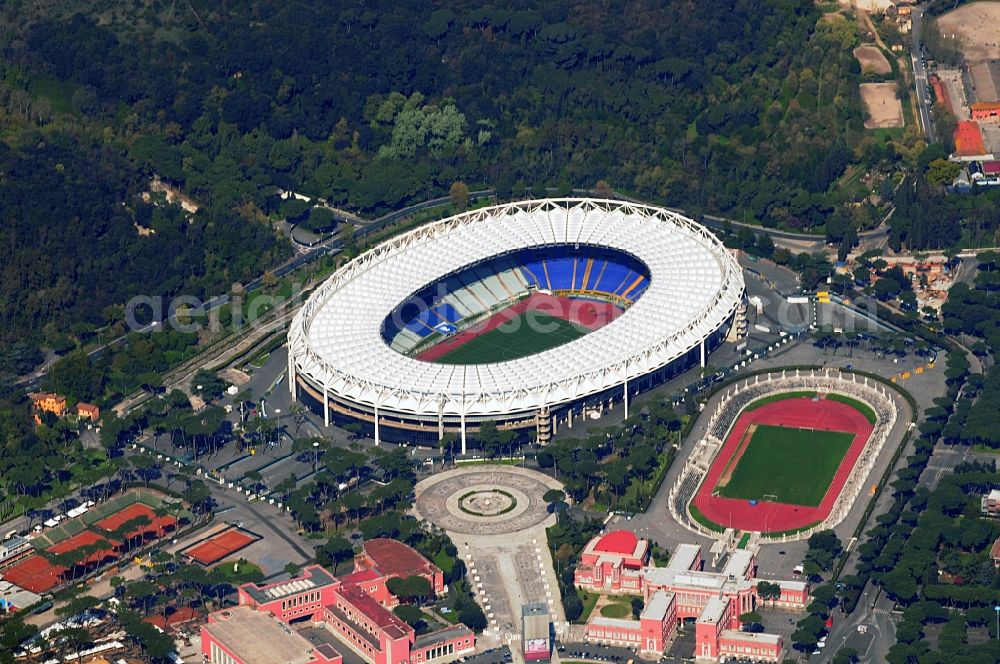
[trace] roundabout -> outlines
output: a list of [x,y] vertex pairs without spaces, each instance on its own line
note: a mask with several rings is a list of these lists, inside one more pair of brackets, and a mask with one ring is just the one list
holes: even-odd
[[542,497],[547,490],[562,487],[559,482],[540,473],[521,468],[498,465],[455,469],[436,474],[418,483],[416,490],[415,509],[420,517],[450,532],[472,535],[501,535],[520,532],[554,519]]

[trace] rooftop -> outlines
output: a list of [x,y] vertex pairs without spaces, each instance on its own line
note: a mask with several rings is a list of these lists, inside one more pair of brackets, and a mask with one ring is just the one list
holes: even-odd
[[753,552],[745,549],[738,549],[731,554],[726,563],[721,573],[725,575],[731,575],[737,577],[746,577],[753,560],[754,556]]
[[771,582],[778,584],[782,589],[796,590],[804,592],[808,586],[807,581],[789,580],[778,579]]
[[640,618],[661,621],[666,617],[670,605],[674,598],[674,594],[659,589],[650,599],[641,613]]
[[624,555],[632,555],[636,550],[638,543],[638,539],[634,533],[626,530],[615,530],[601,537],[594,547],[595,551],[605,553],[614,553]]
[[249,606],[243,605],[212,614],[212,620],[202,627],[247,664],[308,664],[313,658],[313,647],[310,642],[281,623],[269,613],[259,612]]
[[262,603],[278,600],[309,590],[323,587],[337,583],[337,579],[329,572],[320,566],[314,565],[303,570],[302,575],[290,580],[263,586],[251,583],[244,584],[241,588],[256,601]]
[[327,627],[325,623],[316,623],[307,627],[298,630],[298,634],[306,640],[327,659],[334,659],[341,653],[337,649],[338,643],[332,631]]
[[701,549],[700,545],[685,543],[678,546],[669,560],[666,569],[682,571],[686,571],[691,569],[700,554]]
[[457,624],[435,631],[416,636],[414,643],[414,649],[422,648],[470,635],[473,633],[469,628],[462,624]]
[[30,542],[26,538],[19,536],[15,536],[0,543],[0,556],[4,556],[13,551],[22,550],[26,547],[30,547]]
[[638,629],[640,625],[639,621],[616,618],[609,618],[600,616],[589,619],[589,623],[596,626],[611,627],[623,629]]
[[414,549],[404,543],[391,539],[380,538],[367,541],[363,547],[365,553],[379,571],[388,576],[404,577],[422,574],[429,574],[439,571],[437,567],[433,565]]
[[360,625],[357,621],[335,605],[332,604],[325,607],[326,611],[332,614],[341,622],[351,627],[358,636],[366,640],[371,647],[376,650],[380,650],[380,644],[378,639]]
[[370,581],[377,579],[382,578],[382,574],[373,569],[366,569],[362,570],[356,571],[344,576],[340,576],[340,581],[344,584],[353,585]]
[[728,629],[721,632],[721,639],[748,642],[766,643],[772,645],[777,645],[781,643],[781,635],[765,633],[754,633]]
[[717,597],[710,597],[697,620],[700,623],[708,623],[717,624],[722,620],[729,602]]
[[406,623],[356,586],[352,585],[346,585],[339,590],[339,594],[376,625],[391,637],[396,638],[403,637],[412,630]]
[[22,609],[32,605],[40,601],[41,597],[37,594],[6,581],[0,580],[0,606],[6,606],[11,605],[18,609]]

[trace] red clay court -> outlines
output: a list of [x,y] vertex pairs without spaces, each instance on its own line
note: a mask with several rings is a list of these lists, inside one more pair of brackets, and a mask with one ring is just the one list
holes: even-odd
[[[808,397],[797,397],[769,403],[741,414],[729,433],[723,447],[716,456],[692,503],[709,520],[721,526],[748,531],[781,532],[798,529],[821,521],[828,516],[870,437],[873,427],[864,414],[847,404],[829,399],[814,400]],[[731,460],[741,449],[741,443],[748,428],[755,424],[854,433],[854,438],[820,504],[815,507],[765,501],[754,503],[745,499],[727,498],[712,494]],[[794,468],[783,467],[780,459],[775,459],[775,476],[796,472]]]
[[623,313],[621,308],[610,302],[578,297],[560,297],[543,293],[534,293],[526,298],[474,325],[418,353],[416,359],[431,362],[466,344],[473,339],[497,328],[529,311],[555,317],[580,326],[592,331],[605,326]]
[[108,557],[115,557],[114,544],[107,539],[91,531],[84,531],[47,548],[48,552],[54,554],[62,554],[79,548],[96,544],[100,544],[107,547],[96,551],[82,560],[77,564],[86,565],[99,562]]
[[138,502],[132,504],[117,512],[93,524],[97,528],[107,532],[112,532],[119,528],[126,522],[143,516],[149,519],[149,524],[139,527],[128,533],[127,538],[131,539],[149,533],[160,535],[176,527],[177,521],[175,517],[168,515],[161,517],[157,517],[153,509],[143,503]]
[[68,568],[52,565],[40,555],[36,554],[30,556],[13,566],[3,571],[2,575],[4,580],[38,594],[46,592],[63,582],[61,576]]
[[190,548],[183,553],[191,559],[205,566],[211,565],[257,541],[260,538],[236,529],[230,529]]
[[977,122],[973,121],[958,121],[954,134],[955,148],[955,154],[962,156],[977,156],[987,154],[984,144],[982,136]]

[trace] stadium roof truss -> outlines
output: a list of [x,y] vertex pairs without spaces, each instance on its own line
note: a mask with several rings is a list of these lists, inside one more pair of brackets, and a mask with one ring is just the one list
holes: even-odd
[[[434,417],[486,417],[537,410],[585,398],[661,368],[697,347],[731,318],[744,295],[741,267],[714,235],[692,220],[666,209],[627,202],[586,198],[530,200],[478,209],[425,225],[384,242],[341,267],[310,298],[294,318],[289,331],[289,368],[329,395],[380,411]],[[615,249],[635,256],[649,268],[650,284],[644,295],[613,322],[579,339],[534,355],[492,364],[451,365],[420,361],[391,350],[381,336],[381,325],[397,306],[419,290],[467,266],[524,249],[555,245],[591,245]]]

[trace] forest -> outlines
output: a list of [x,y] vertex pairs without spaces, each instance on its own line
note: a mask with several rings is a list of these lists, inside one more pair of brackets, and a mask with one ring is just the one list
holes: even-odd
[[[130,295],[215,292],[272,266],[290,251],[272,229],[281,190],[295,190],[339,207],[371,215],[446,192],[455,181],[495,186],[501,199],[543,193],[546,187],[590,187],[601,178],[617,189],[694,210],[740,213],[745,219],[792,228],[820,228],[837,197],[832,186],[849,164],[872,157],[870,137],[862,150],[862,114],[857,96],[858,68],[848,49],[858,40],[848,21],[825,21],[810,0],[731,3],[725,10],[692,0],[589,3],[567,0],[518,4],[455,2],[290,3],[268,0],[186,3],[146,0],[129,3],[87,0],[81,2],[7,3],[0,17],[0,175],[0,196],[4,301],[0,313],[4,372],[17,375],[40,360],[34,349],[69,347],[114,318]],[[193,217],[140,199],[153,173],[197,201],[201,208]]]

